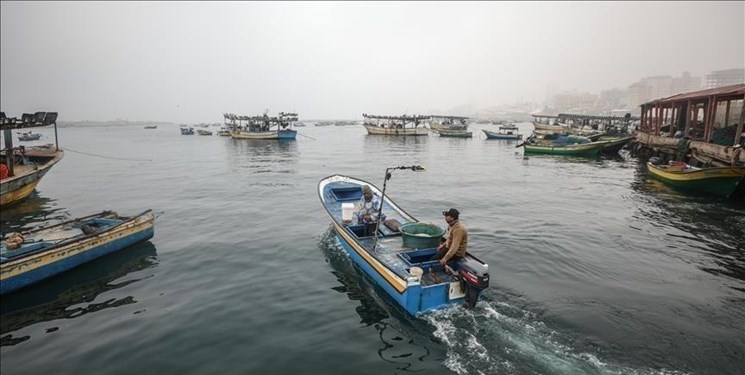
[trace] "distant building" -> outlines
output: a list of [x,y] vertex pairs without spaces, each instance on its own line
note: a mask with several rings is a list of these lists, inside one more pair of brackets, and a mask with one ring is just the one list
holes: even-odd
[[654,76],[645,78],[629,86],[629,105],[633,107],[637,107],[642,104],[650,101],[700,89],[701,81],[701,77],[692,77],[689,72],[684,72],[680,77],[674,78],[670,76]]
[[600,98],[601,108],[597,108],[600,110],[609,110],[619,108],[624,108],[627,104],[629,95],[627,90],[617,89],[619,88],[612,88],[614,89],[600,91]]
[[714,88],[732,85],[745,83],[745,69],[738,68],[736,69],[729,69],[725,70],[713,71],[708,75],[707,74],[706,79],[705,88]]
[[699,90],[701,89],[701,77],[692,77],[689,72],[683,72],[681,77],[672,79],[670,96],[675,95],[682,93],[686,93]]

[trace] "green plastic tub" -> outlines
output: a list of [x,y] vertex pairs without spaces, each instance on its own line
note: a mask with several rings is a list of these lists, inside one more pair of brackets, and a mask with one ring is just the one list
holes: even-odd
[[401,226],[400,229],[403,239],[403,246],[411,248],[429,248],[436,247],[440,244],[441,240],[445,233],[445,230],[435,225],[424,223],[408,223]]

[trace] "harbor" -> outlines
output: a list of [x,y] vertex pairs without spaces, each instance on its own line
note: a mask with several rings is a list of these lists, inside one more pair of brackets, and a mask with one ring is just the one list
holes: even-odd
[[745,2],[702,2],[186,2],[0,2],[0,373],[4,375],[196,374],[513,375],[741,375],[745,366],[745,75]]
[[[67,154],[29,198],[2,213],[3,228],[17,232],[68,214],[76,218],[112,205],[112,198],[131,213],[151,208],[164,213],[157,219],[156,236],[126,252],[101,259],[25,291],[22,298],[2,299],[2,349],[5,370],[31,367],[44,372],[63,355],[95,369],[105,365],[95,354],[79,346],[83,337],[106,335],[110,341],[96,346],[113,355],[156,351],[167,357],[195,353],[182,366],[208,371],[204,359],[215,350],[229,351],[233,346],[221,343],[208,350],[190,336],[196,333],[242,340],[242,351],[266,350],[256,337],[273,337],[284,353],[299,352],[317,340],[335,340],[329,351],[349,350],[373,356],[364,373],[389,373],[402,366],[437,373],[450,373],[441,366],[446,357],[470,358],[469,350],[458,343],[459,333],[472,335],[491,355],[468,361],[470,369],[501,367],[502,360],[525,370],[559,360],[578,373],[592,371],[654,373],[657,367],[715,369],[725,374],[739,365],[726,351],[696,362],[681,354],[695,347],[714,347],[723,342],[736,346],[741,315],[736,302],[739,262],[735,248],[742,246],[742,227],[731,223],[742,221],[743,203],[711,196],[686,194],[648,176],[642,160],[617,156],[581,157],[525,154],[513,141],[427,137],[369,136],[362,126],[305,127],[301,132],[310,137],[287,142],[179,135],[178,125],[157,127],[59,127]],[[329,174],[328,159],[337,160],[332,172],[354,176],[382,188],[384,167],[405,161],[427,167],[424,173],[397,172],[389,182],[385,194],[417,219],[444,227],[441,211],[456,205],[471,233],[468,250],[489,265],[490,283],[473,311],[456,307],[415,319],[397,307],[351,261],[338,242],[318,198],[318,182]],[[639,345],[668,348],[664,356],[645,356]],[[131,343],[131,337],[160,336],[145,348]],[[58,348],[44,355],[44,361],[30,361],[38,346]],[[723,304],[715,321],[704,306],[713,300]],[[332,356],[328,365],[353,371],[345,358]],[[292,372],[295,366],[258,362],[257,366]],[[517,123],[520,134],[531,135],[532,123]],[[680,330],[687,332],[687,340],[669,341]],[[493,129],[493,125],[471,124],[472,130]],[[53,137],[53,128],[39,128],[46,138]],[[702,301],[690,294],[691,289],[708,297]],[[660,238],[667,238],[671,247],[659,248]],[[288,218],[301,225],[287,231]],[[674,319],[672,311],[683,310],[686,316]],[[268,294],[261,285],[282,289]],[[129,160],[87,156],[74,151]],[[718,335],[696,334],[702,328]],[[237,360],[230,365],[250,369]],[[602,210],[590,202],[603,202]],[[246,199],[246,193],[263,199]],[[186,270],[198,270],[198,278]]]

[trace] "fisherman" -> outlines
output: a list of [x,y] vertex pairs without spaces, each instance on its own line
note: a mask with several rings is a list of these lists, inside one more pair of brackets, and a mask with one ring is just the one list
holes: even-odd
[[459,211],[454,208],[450,208],[449,210],[442,212],[446,222],[449,226],[447,238],[444,243],[438,246],[436,254],[430,260],[438,260],[443,267],[447,265],[452,268],[457,260],[465,257],[467,248],[468,236],[467,228],[459,221]]
[[[373,194],[372,188],[368,185],[363,185],[362,189],[363,195],[355,206],[355,210],[354,215],[356,216],[358,225],[365,225],[365,236],[372,236],[375,231],[376,223],[378,219],[385,220],[385,215],[380,211],[381,201],[379,197]],[[379,212],[381,212],[381,218],[377,217]]]

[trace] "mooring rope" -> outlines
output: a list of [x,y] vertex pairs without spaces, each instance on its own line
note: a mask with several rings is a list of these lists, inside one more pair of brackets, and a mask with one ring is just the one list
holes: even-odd
[[90,156],[98,157],[102,158],[118,160],[131,161],[139,161],[150,162],[153,160],[151,159],[141,159],[125,158],[121,158],[102,155],[88,153],[64,147],[63,150]]

